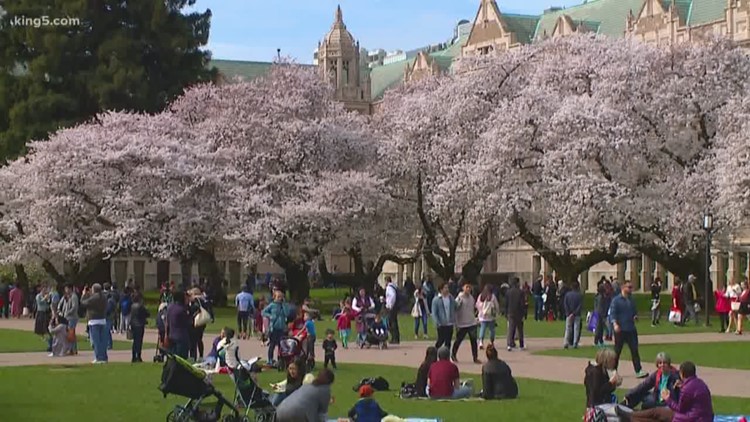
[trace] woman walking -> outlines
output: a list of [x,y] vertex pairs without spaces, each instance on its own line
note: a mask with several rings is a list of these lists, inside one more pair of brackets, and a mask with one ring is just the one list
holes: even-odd
[[421,289],[416,289],[414,292],[415,303],[412,309],[411,315],[414,319],[414,331],[415,339],[418,339],[420,324],[423,328],[423,338],[428,339],[427,329],[429,313],[429,309],[424,293]]
[[50,294],[48,289],[45,285],[35,297],[36,314],[34,330],[35,334],[42,336],[46,339],[49,334],[50,314]]
[[210,321],[206,320],[205,312],[207,312],[211,322],[214,320],[212,310],[202,291],[197,287],[189,290],[190,302],[190,307],[189,312],[191,316],[191,324],[189,332],[189,338],[190,342],[189,349],[189,355],[194,361],[198,362],[202,360],[204,356],[204,350],[203,337],[206,325]]
[[730,333],[734,324],[736,328],[738,319],[738,313],[740,306],[739,298],[742,292],[742,289],[739,283],[733,278],[730,282],[729,286],[727,286],[725,294],[728,299],[730,303],[729,321],[726,329],[726,333]]
[[24,294],[21,288],[20,283],[16,283],[14,287],[10,291],[9,295],[11,314],[12,318],[21,318],[23,312],[24,302]]
[[498,301],[492,292],[491,284],[486,284],[483,289],[477,300],[476,305],[478,315],[478,319],[480,323],[479,338],[479,348],[484,349],[484,340],[486,331],[489,330],[490,344],[494,344],[495,336],[496,318],[500,310]]

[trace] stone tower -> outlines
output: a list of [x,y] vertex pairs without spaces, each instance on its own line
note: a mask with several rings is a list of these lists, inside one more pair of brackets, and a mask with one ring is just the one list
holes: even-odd
[[346,28],[340,6],[337,6],[334,22],[331,29],[318,46],[318,65],[321,76],[330,80],[335,88],[336,98],[343,103],[347,109],[361,112],[367,114],[371,112],[371,99],[369,74],[366,68],[361,67],[360,51],[359,44]]

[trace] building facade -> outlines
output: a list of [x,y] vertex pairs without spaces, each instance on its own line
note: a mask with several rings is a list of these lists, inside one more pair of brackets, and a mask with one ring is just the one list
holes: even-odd
[[[315,50],[314,63],[323,78],[329,78],[334,85],[337,98],[349,109],[368,114],[377,111],[377,105],[387,90],[399,84],[450,71],[453,63],[462,57],[489,54],[520,47],[533,42],[584,32],[616,37],[629,37],[644,42],[667,46],[673,43],[696,41],[714,35],[730,37],[742,46],[750,46],[750,0],[582,0],[582,4],[567,8],[552,7],[537,15],[505,14],[496,0],[477,0],[479,4],[473,21],[462,20],[454,27],[452,36],[444,41],[411,50],[386,53],[383,49],[364,50],[346,26],[340,7],[336,9],[332,26]],[[524,242],[518,240],[505,245],[485,263],[484,273],[514,274],[529,281],[540,274],[552,274],[550,266]],[[657,275],[671,285],[673,277],[660,266],[644,256],[615,266],[604,263],[595,266],[581,277],[582,285],[590,291],[601,276],[613,276],[621,280],[629,279],[645,291]],[[115,258],[112,270],[113,280],[120,281],[132,278],[147,287],[155,286],[158,279],[181,277],[180,264],[135,257]],[[713,252],[712,278],[722,286],[728,279],[747,277],[750,246],[736,241],[719,247]],[[236,77],[249,79],[262,74],[270,67],[270,63],[214,60],[213,64],[227,80]],[[228,250],[216,253],[231,285],[238,283],[246,277],[247,271]],[[400,282],[408,276],[416,280],[429,270],[422,261],[407,266],[387,264],[382,275],[391,275]],[[349,273],[351,264],[346,257],[328,255],[328,261],[340,271]],[[261,263],[258,273],[281,274],[282,270],[271,263]],[[200,275],[200,268],[193,266],[192,274]],[[468,253],[462,253],[461,260],[468,260]],[[584,247],[577,253],[586,253]],[[464,263],[459,259],[458,268]]]

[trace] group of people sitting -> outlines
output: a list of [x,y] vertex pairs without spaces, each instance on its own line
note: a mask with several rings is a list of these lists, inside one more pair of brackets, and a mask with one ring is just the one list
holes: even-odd
[[[427,397],[435,399],[461,399],[470,397],[473,393],[473,388],[468,385],[462,385],[459,375],[458,367],[450,360],[450,349],[444,346],[439,349],[428,347],[425,359],[418,369],[414,388],[416,397]],[[492,343],[486,347],[486,361],[482,367],[482,390],[479,396],[485,399],[515,399],[518,395],[518,386],[507,363],[499,359],[497,350]]]
[[[629,391],[623,400],[618,404],[614,393],[623,380],[616,372],[616,355],[612,349],[600,349],[597,354],[595,362],[590,362],[585,371],[585,384],[587,400],[587,420],[594,420],[599,412],[608,416],[619,416],[621,421],[644,422],[713,422],[714,416],[710,391],[704,381],[696,377],[696,365],[689,361],[683,362],[678,369],[672,366],[671,358],[664,352],[659,353],[656,358],[657,370],[646,378],[637,386]],[[634,410],[639,406],[641,410]]]

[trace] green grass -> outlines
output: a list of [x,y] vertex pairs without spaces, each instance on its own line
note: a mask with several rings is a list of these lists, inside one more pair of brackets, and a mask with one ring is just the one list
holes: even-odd
[[[149,421],[161,421],[175,404],[183,403],[188,400],[173,396],[164,397],[157,389],[160,379],[161,366],[152,364],[111,364],[99,366],[40,366],[0,368],[0,379],[25,381],[5,390],[3,400],[14,405],[3,408],[3,420],[21,420],[71,422],[86,420],[106,420],[110,422]],[[584,386],[533,380],[519,379],[520,398],[516,400],[476,402],[435,402],[423,400],[401,400],[395,397],[395,391],[378,393],[374,396],[386,411],[399,416],[439,417],[448,422],[464,420],[468,414],[474,420],[496,420],[500,414],[504,420],[550,420],[569,421],[580,420],[585,402]],[[411,368],[356,365],[341,365],[336,373],[333,391],[336,399],[329,412],[329,417],[344,416],[357,398],[351,387],[362,378],[379,375],[386,378],[395,390],[402,381],[412,381],[416,370]],[[714,408],[718,414],[750,413],[750,403],[747,399],[714,397]],[[233,387],[227,376],[217,376],[214,383],[226,396],[231,397]],[[260,375],[261,385],[267,388],[269,382],[276,382],[283,378],[281,373],[270,371]],[[480,389],[479,380],[474,376],[466,376],[475,379],[475,389]]]
[[[32,332],[20,330],[6,329],[0,329],[0,353],[42,352],[46,351],[47,345],[46,341]],[[131,342],[114,340],[113,345],[114,350],[131,350]],[[79,350],[92,350],[90,343],[85,336],[78,336],[78,344]],[[144,343],[144,347],[149,346]]]
[[[750,342],[726,342],[724,343],[684,343],[639,345],[639,352],[645,368],[649,368],[649,362],[653,362],[657,353],[664,351],[670,355],[673,361],[677,363],[686,360],[692,360],[697,366],[750,370]],[[596,351],[595,347],[583,347],[578,349],[567,349],[548,350],[536,353],[542,355],[590,358],[595,355]],[[630,359],[629,347],[625,346],[621,355],[623,359]]]

